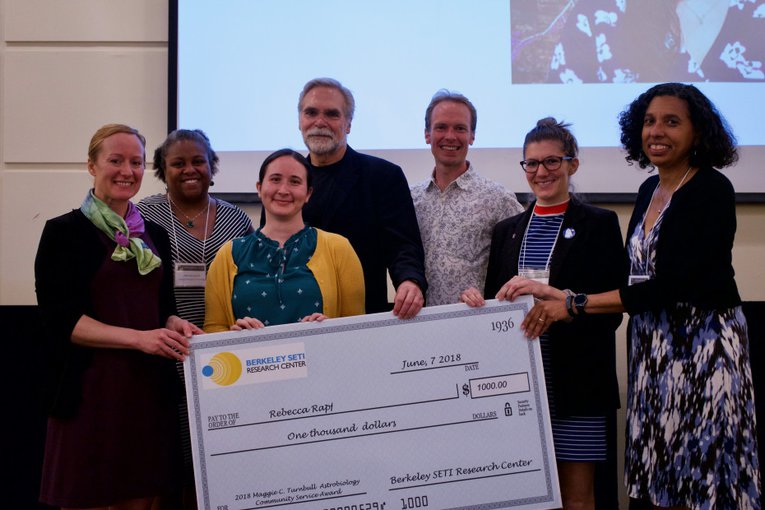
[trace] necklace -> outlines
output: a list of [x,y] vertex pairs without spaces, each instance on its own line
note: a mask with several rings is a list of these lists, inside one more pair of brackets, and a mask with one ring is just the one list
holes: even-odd
[[[692,168],[689,167],[678,184],[675,188],[670,194],[663,206],[657,208],[657,212],[660,214],[665,210],[670,203],[673,195],[683,184]],[[649,210],[652,205],[654,200],[654,199],[661,189],[660,181],[657,185],[651,198],[651,202],[649,204]],[[662,193],[662,198],[664,198],[664,193]]]
[[169,193],[167,195],[169,201],[176,209],[179,212],[187,219],[185,226],[190,229],[194,227],[194,222],[206,209],[209,214],[210,201],[208,196],[206,207],[203,207],[197,214],[192,217],[188,216],[172,199]]

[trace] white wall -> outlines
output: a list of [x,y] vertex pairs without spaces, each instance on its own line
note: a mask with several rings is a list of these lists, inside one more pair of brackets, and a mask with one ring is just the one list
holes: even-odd
[[[163,141],[166,132],[167,90],[167,3],[160,0],[3,0],[0,4],[3,43],[0,47],[0,219],[0,304],[35,304],[33,284],[33,261],[40,233],[46,219],[78,207],[90,183],[85,167],[87,147],[92,133],[104,123],[123,122],[139,128],[147,138],[149,148]],[[148,178],[142,194],[160,189],[152,178]]]
[[[0,305],[34,305],[33,262],[40,233],[46,219],[78,207],[91,181],[85,169],[87,146],[92,133],[104,123],[119,122],[138,127],[147,138],[149,153],[163,140],[166,132],[167,91],[167,3],[162,0],[0,0],[0,163]],[[738,208],[739,227],[734,255],[738,283],[744,300],[765,300],[765,272],[761,268],[761,261],[765,260],[765,205],[743,205]],[[625,392],[624,333],[619,338],[619,368],[623,402]],[[140,197],[156,192],[163,188],[148,174]],[[615,206],[625,231],[630,210],[629,206]],[[248,211],[257,221],[260,208],[250,207]]]

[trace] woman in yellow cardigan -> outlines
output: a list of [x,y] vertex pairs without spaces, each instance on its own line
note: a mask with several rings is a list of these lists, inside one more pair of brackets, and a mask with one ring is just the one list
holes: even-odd
[[211,265],[207,278],[205,297],[206,308],[204,330],[209,333],[232,330],[255,329],[271,325],[364,314],[364,284],[362,267],[356,254],[346,238],[308,226],[303,222],[302,207],[311,198],[311,167],[302,155],[290,149],[281,149],[268,156],[261,166],[257,186],[265,213],[265,224],[253,234],[230,241],[222,246]]

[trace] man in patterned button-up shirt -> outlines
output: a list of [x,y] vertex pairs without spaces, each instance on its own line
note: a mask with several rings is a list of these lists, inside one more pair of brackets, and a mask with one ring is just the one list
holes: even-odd
[[460,292],[470,287],[484,288],[492,231],[497,222],[523,211],[514,194],[499,184],[479,175],[467,159],[468,148],[474,142],[477,119],[476,109],[464,95],[441,89],[434,95],[426,111],[425,122],[425,140],[431,147],[436,165],[430,179],[412,187],[411,191],[425,251],[426,278],[429,283],[426,302],[430,306],[459,302]]

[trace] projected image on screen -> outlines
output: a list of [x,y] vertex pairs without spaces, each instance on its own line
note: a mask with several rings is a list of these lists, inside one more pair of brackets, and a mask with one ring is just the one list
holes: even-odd
[[652,83],[664,81],[697,82],[740,82],[765,80],[765,39],[762,35],[765,24],[765,3],[752,0],[638,0],[542,0],[538,2],[511,2],[511,26],[513,45],[513,83]]
[[[738,192],[765,193],[760,161],[765,157],[765,81],[762,63],[765,59],[765,0],[389,0],[380,3],[351,0],[177,0],[176,68],[178,81],[170,95],[172,106],[177,106],[176,127],[204,129],[222,160],[215,182],[215,193],[255,193],[255,171],[270,152],[283,147],[306,150],[298,126],[297,100],[304,83],[316,77],[336,78],[352,91],[357,105],[347,143],[355,150],[386,158],[402,167],[411,184],[429,178],[434,160],[424,137],[424,112],[433,94],[442,87],[466,95],[478,110],[476,136],[468,158],[482,173],[515,191],[527,189],[519,163],[524,136],[540,118],[550,116],[571,123],[581,149],[582,168],[573,180],[579,192],[633,194],[647,174],[625,164],[619,138],[617,114],[654,82],[691,81],[712,100],[729,122],[743,150],[739,165],[727,172]],[[694,46],[683,36],[694,31]]]

